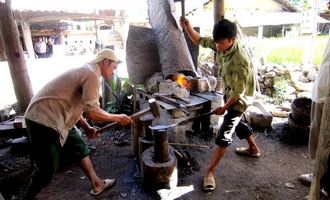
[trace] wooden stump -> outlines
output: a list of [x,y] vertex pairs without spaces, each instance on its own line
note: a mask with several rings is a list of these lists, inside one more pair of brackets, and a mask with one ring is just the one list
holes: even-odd
[[154,149],[152,146],[143,152],[141,160],[142,183],[145,188],[152,191],[155,191],[159,189],[168,189],[173,188],[177,186],[178,177],[177,166],[177,160],[174,154],[173,149],[172,147],[169,147],[169,160],[166,162],[160,163],[155,162],[153,158],[154,154]]
[[142,155],[145,150],[153,146],[154,141],[152,140],[148,140],[142,137],[139,137],[139,162],[141,166],[142,161],[141,163],[142,159],[141,160],[142,156]]
[[140,120],[137,120],[136,122],[131,125],[131,143],[132,155],[134,156],[138,156],[139,152],[139,137],[140,137],[142,133],[143,125]]

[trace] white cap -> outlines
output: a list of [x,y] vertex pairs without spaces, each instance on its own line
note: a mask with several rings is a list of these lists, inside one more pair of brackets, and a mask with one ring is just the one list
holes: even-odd
[[113,50],[109,49],[104,49],[100,51],[92,61],[89,62],[94,64],[99,62],[103,60],[104,59],[108,59],[113,61],[119,63],[121,62],[115,54],[115,52]]

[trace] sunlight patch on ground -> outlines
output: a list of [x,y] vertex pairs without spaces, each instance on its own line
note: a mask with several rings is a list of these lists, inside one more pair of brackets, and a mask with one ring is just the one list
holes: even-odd
[[188,185],[190,186],[182,186],[169,189],[161,189],[157,191],[158,195],[160,196],[161,200],[173,200],[178,198],[190,192],[194,191],[194,186],[192,185]]

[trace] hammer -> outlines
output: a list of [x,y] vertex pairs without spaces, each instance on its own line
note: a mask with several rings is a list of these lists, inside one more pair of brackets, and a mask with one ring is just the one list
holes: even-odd
[[[148,113],[149,111],[153,115],[155,119],[159,119],[160,115],[160,107],[159,105],[154,98],[148,100],[149,106],[149,108],[145,109],[142,110],[129,116],[133,121],[134,121],[144,115]],[[110,129],[119,124],[117,122],[113,122],[101,128],[96,131],[97,133],[101,133]]]

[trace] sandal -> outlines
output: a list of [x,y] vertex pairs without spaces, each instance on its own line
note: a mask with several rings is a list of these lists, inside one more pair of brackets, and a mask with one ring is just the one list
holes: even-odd
[[260,152],[256,153],[254,153],[250,152],[250,151],[249,149],[244,147],[241,147],[236,149],[236,153],[242,156],[247,156],[257,158],[261,157],[260,156]]
[[213,177],[204,177],[203,185],[204,189],[204,190],[209,192],[214,190],[216,186],[216,185],[215,181]]
[[106,179],[104,180],[104,184],[103,186],[99,191],[95,192],[94,193],[93,188],[90,192],[90,194],[95,196],[100,194],[101,193],[105,190],[111,188],[114,184],[116,180],[114,179]]

